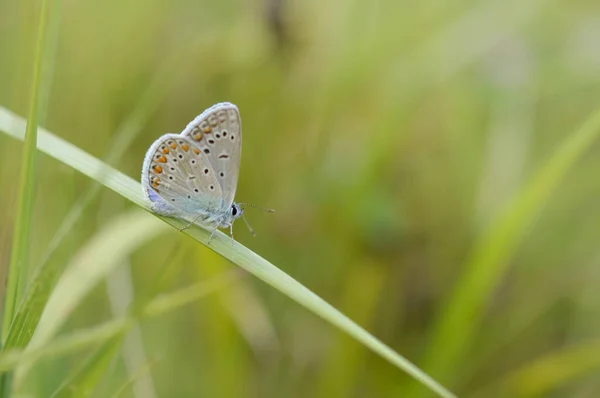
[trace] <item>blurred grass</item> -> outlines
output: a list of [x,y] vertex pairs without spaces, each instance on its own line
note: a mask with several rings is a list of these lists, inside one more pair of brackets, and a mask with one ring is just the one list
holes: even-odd
[[508,260],[517,248],[521,240],[530,229],[533,222],[542,210],[559,183],[576,163],[594,143],[600,132],[600,108],[598,108],[581,127],[565,139],[556,152],[508,206],[504,211],[475,244],[465,266],[464,277],[458,281],[455,292],[449,298],[446,307],[442,307],[438,322],[434,325],[431,347],[435,348],[429,353],[426,368],[443,378],[450,380],[453,376],[456,363],[462,361],[461,357],[466,350],[468,343],[477,327],[489,294],[500,281],[508,265]]
[[[219,231],[214,232],[195,226],[189,227],[188,221],[156,216],[183,233],[208,246],[209,235],[213,238],[210,248],[223,256],[346,333],[377,354],[416,379],[426,387],[441,397],[454,397],[454,395],[401,355],[397,353],[321,298],[266,260]],[[139,230],[139,226],[126,217],[119,221],[118,234],[113,234],[102,231],[95,236],[97,242],[75,259],[73,266],[66,269],[49,298],[31,341],[26,350],[35,350],[45,346],[82,298],[119,262],[121,254],[127,253],[145,237],[140,234],[133,234],[137,239],[122,240],[121,232],[131,236],[130,229]],[[139,184],[69,143],[40,128],[39,149],[88,176],[95,179],[148,211],[149,205],[144,198]],[[77,371],[73,377],[74,383],[84,385],[80,393],[84,395],[88,394],[88,376],[94,384],[97,376],[95,362],[105,364],[104,350],[99,350],[97,358],[92,358],[85,369]],[[22,119],[0,107],[0,129],[15,138],[22,139],[23,131],[18,127],[25,123]],[[28,365],[17,370],[15,388],[19,389],[22,380],[29,370]],[[161,232],[158,227],[149,227],[146,232],[154,233]],[[106,342],[109,350],[114,349],[114,342]],[[87,263],[93,258],[96,263],[88,268]],[[103,254],[110,251],[112,256],[104,258]]]
[[[26,364],[47,356],[58,356],[74,352],[88,346],[108,342],[113,338],[128,331],[136,319],[133,315],[151,317],[163,314],[205,297],[208,294],[217,291],[227,284],[233,281],[233,274],[223,274],[209,280],[197,283],[170,293],[164,293],[154,298],[144,306],[139,314],[133,313],[123,317],[109,321],[93,327],[73,332],[69,335],[57,339],[50,344],[35,350],[26,351],[15,349],[6,352],[0,356],[0,368],[4,370],[10,370],[21,364]],[[80,369],[75,367],[74,372]]]
[[[245,132],[238,200],[278,209],[274,216],[247,213],[259,236],[255,239],[237,225],[235,238],[270,260],[420,366],[440,371],[456,395],[486,397],[541,396],[596,397],[600,387],[597,376],[598,301],[599,170],[598,143],[591,143],[533,216],[515,219],[524,232],[495,270],[494,283],[478,276],[490,270],[468,261],[520,192],[526,192],[552,155],[568,149],[564,146],[597,106],[600,95],[600,10],[594,2],[534,1],[427,2],[367,1],[147,2],[62,3],[53,60],[46,70],[49,88],[48,107],[40,113],[43,126],[136,179],[147,147],[162,133],[181,130],[191,118],[215,102],[227,100],[240,106]],[[412,396],[409,378],[303,309],[250,278],[221,287],[218,293],[156,318],[141,317],[138,339],[150,364],[146,371],[155,396],[193,397],[214,392],[222,396],[301,397]],[[61,272],[110,219],[131,207],[127,201],[41,153],[38,163],[25,293],[44,304]],[[98,329],[94,340],[80,334],[115,318],[105,286],[99,285],[79,302],[55,338],[68,349],[38,357],[18,394],[49,397],[107,340],[124,329]],[[28,115],[40,0],[0,2],[0,105],[22,115]],[[174,267],[161,285],[170,292],[222,273],[225,261],[199,245],[181,246],[181,235],[167,232],[126,258],[135,302],[153,285],[161,267]],[[5,280],[14,236],[22,145],[0,133],[0,276]],[[142,396],[123,348],[99,376],[93,396]],[[452,299],[457,292],[478,309],[476,319],[459,320],[448,330],[439,323],[462,312]],[[42,263],[58,273],[46,279],[46,294],[33,294],[31,282]],[[460,355],[435,355],[456,349],[459,341]],[[18,350],[12,360],[29,356]]]
[[593,375],[595,370],[600,364],[600,345],[598,341],[590,341],[573,346],[569,346],[536,359],[530,363],[526,363],[520,368],[516,369],[504,378],[499,380],[493,385],[487,386],[475,393],[475,397],[484,397],[492,395],[494,391],[500,391],[506,395],[521,397],[531,397],[544,396],[563,384],[588,373]]

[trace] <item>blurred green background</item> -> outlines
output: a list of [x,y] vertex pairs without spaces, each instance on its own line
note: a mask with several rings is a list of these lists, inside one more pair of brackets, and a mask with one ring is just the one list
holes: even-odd
[[[231,101],[239,107],[243,120],[244,144],[237,200],[276,209],[275,215],[249,210],[245,213],[258,234],[254,240],[240,221],[235,227],[235,238],[285,271],[462,397],[600,397],[600,205],[600,145],[591,145],[545,199],[534,205],[533,221],[508,234],[515,246],[504,247],[497,261],[487,259],[484,235],[500,221],[514,199],[600,104],[600,3],[592,1],[303,1],[277,0],[245,1],[51,1],[45,79],[49,95],[42,99],[40,124],[59,136],[137,179],[147,147],[163,133],[181,131],[191,119],[216,102]],[[429,397],[433,393],[299,305],[252,277],[240,275],[199,301],[158,317],[142,320],[115,351],[90,397]],[[143,244],[79,305],[60,334],[113,320],[133,300],[156,291],[171,291],[230,273],[234,266],[172,228]],[[108,225],[135,207],[114,192],[101,187],[49,260],[45,256],[66,216],[97,183],[41,153],[37,165],[35,204],[28,275],[44,262],[61,271]],[[27,117],[40,1],[0,0],[0,105]],[[0,133],[0,262],[4,279],[11,249],[22,143]],[[49,397],[94,352],[97,346],[38,361],[15,396]],[[480,308],[454,324],[443,321],[471,304],[470,290],[478,287],[478,271],[495,274],[483,281]]]

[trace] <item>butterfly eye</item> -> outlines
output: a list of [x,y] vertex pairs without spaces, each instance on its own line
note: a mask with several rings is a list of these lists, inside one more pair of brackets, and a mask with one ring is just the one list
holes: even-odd
[[231,211],[232,216],[238,215],[237,214],[238,212],[236,207],[234,206],[232,206]]

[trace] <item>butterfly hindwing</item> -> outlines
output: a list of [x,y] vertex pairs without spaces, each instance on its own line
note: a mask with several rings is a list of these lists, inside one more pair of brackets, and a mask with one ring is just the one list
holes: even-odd
[[230,207],[235,195],[238,179],[241,154],[242,133],[240,115],[237,107],[230,103],[219,103],[206,110],[187,125],[180,135],[187,137],[196,144],[211,164],[222,192],[224,206]]
[[150,148],[146,156],[142,173],[142,181],[147,198],[153,203],[153,210],[164,215],[177,215],[189,218],[208,213],[212,210],[221,209],[223,205],[222,191],[216,175],[209,160],[197,145],[187,137],[176,134],[165,134],[156,141]]

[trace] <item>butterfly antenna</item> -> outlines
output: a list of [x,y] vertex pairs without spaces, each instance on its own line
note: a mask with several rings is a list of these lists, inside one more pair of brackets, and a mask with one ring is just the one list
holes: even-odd
[[267,212],[275,212],[275,210],[273,209],[268,209],[264,208],[254,205],[246,203],[241,203],[241,202],[237,204],[257,209]]
[[243,214],[242,212],[242,217],[249,231],[252,235],[254,238],[256,235],[256,234],[253,228],[252,228],[247,220]]

